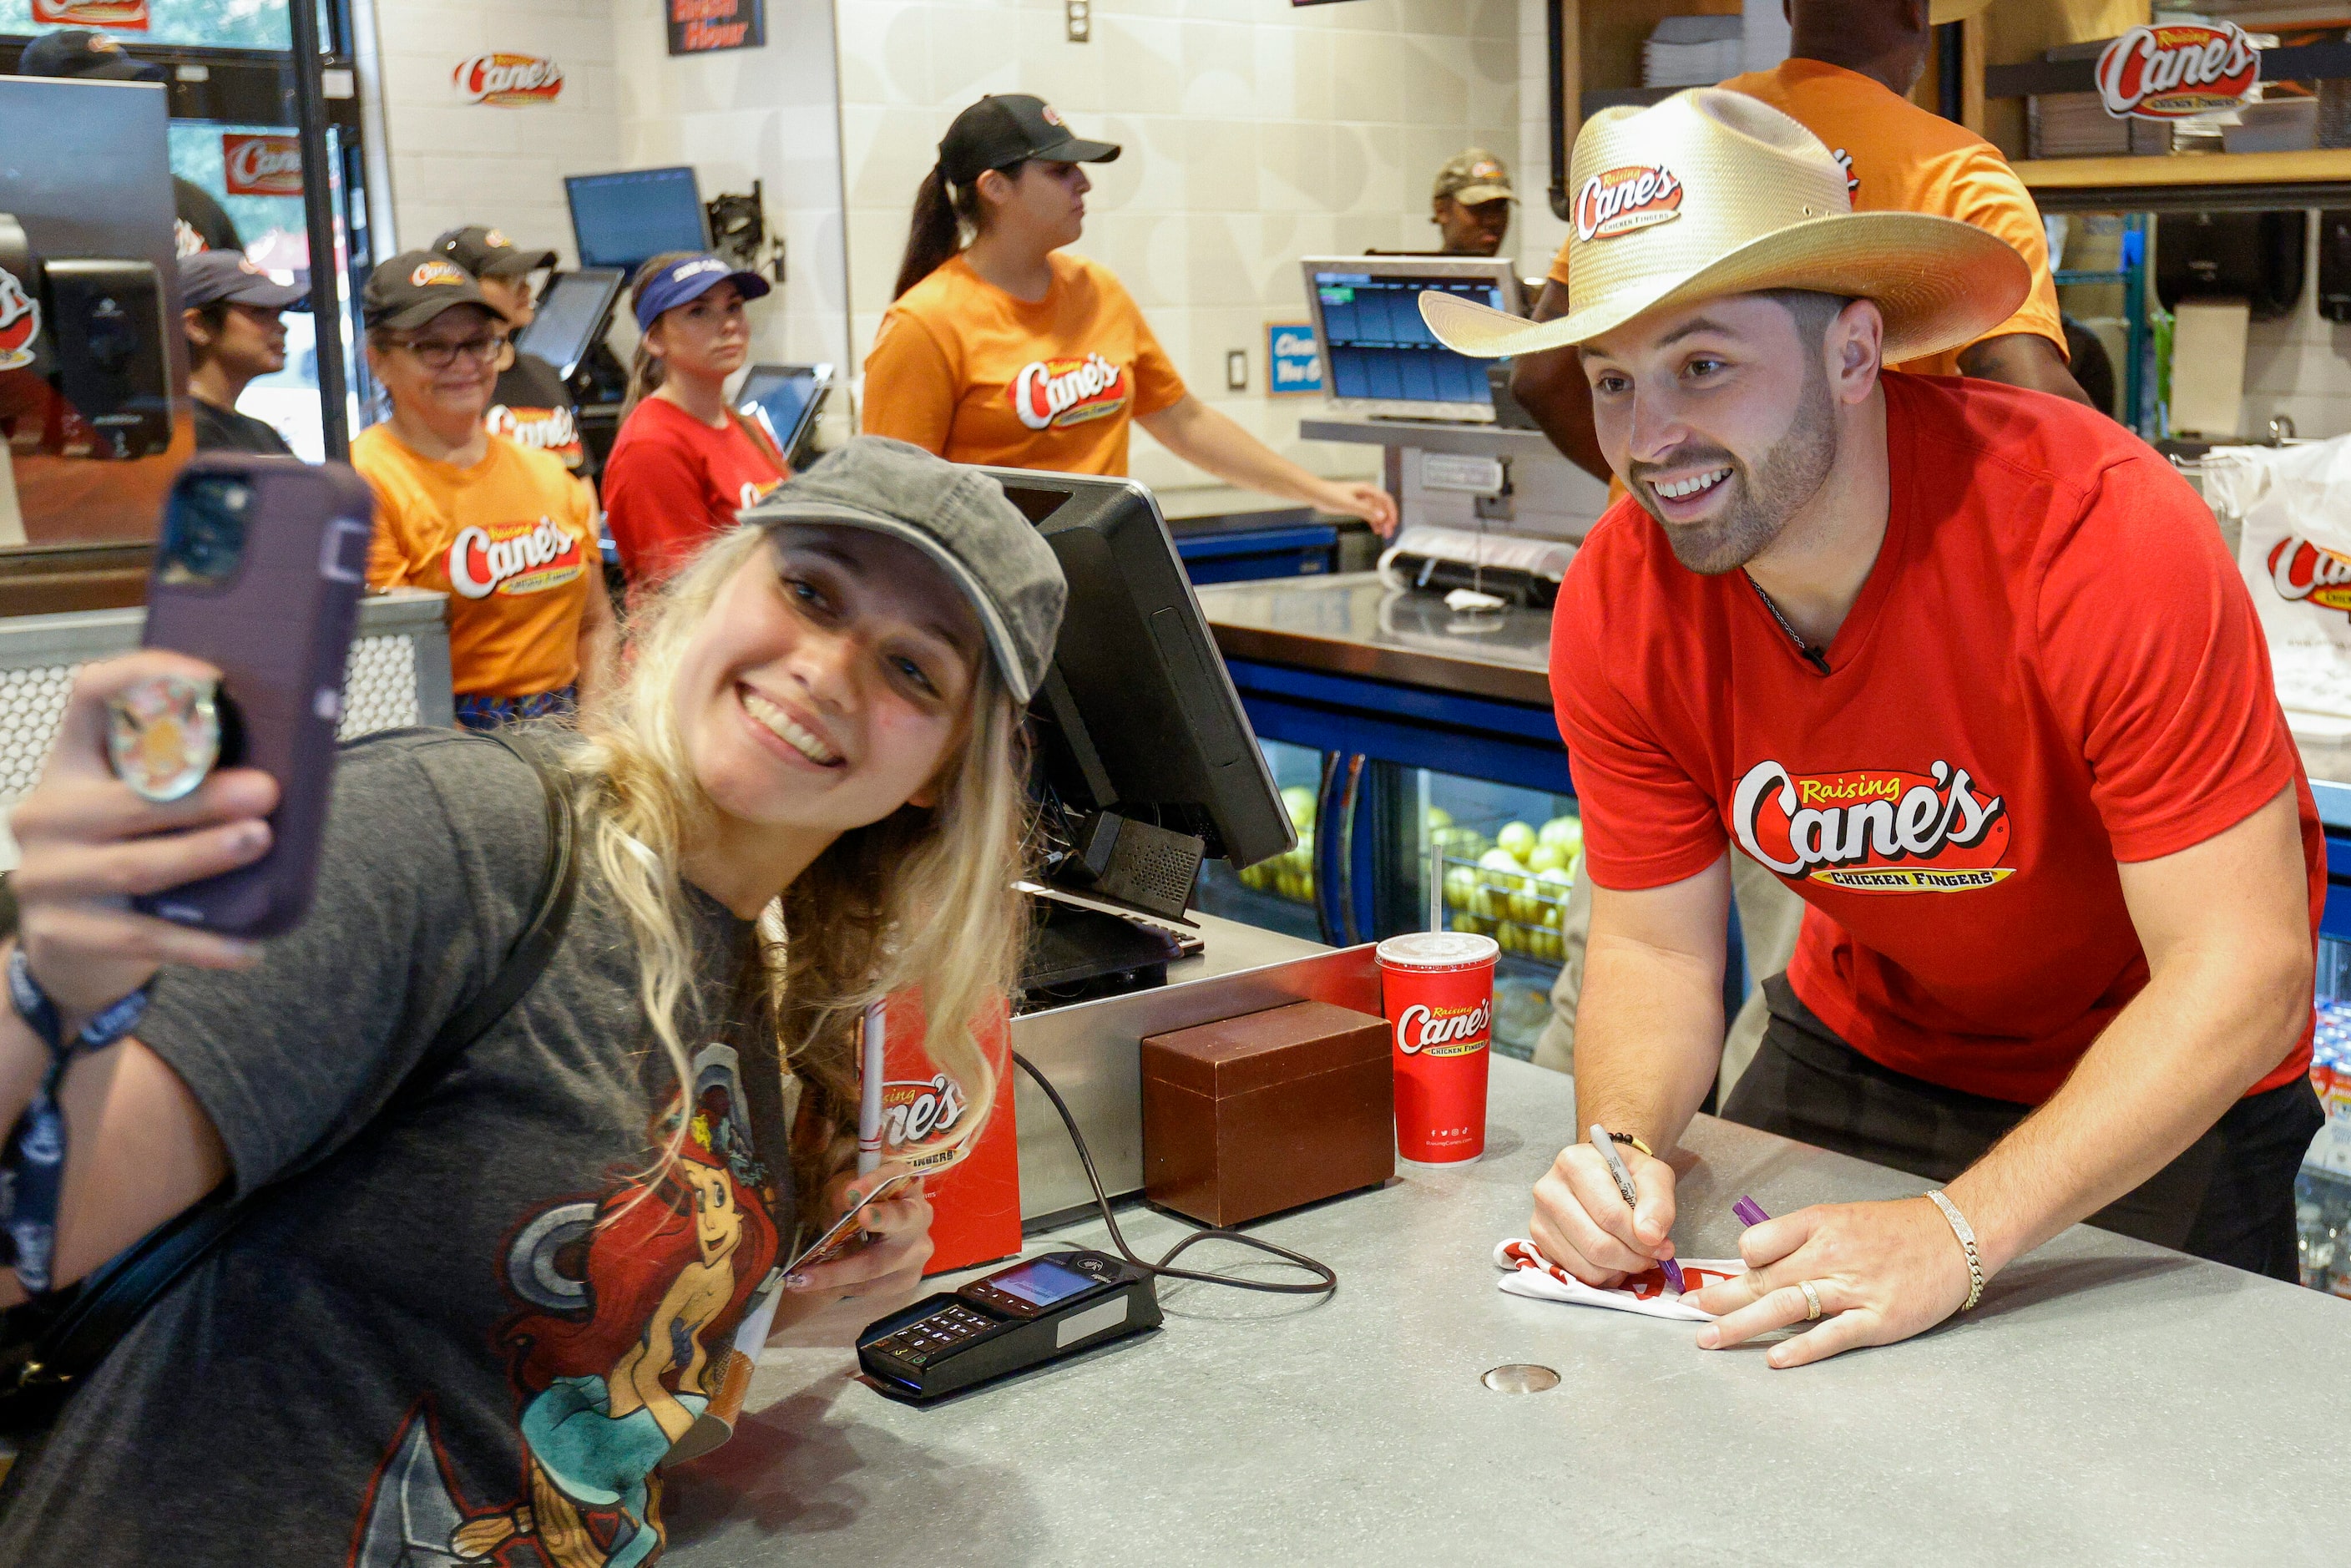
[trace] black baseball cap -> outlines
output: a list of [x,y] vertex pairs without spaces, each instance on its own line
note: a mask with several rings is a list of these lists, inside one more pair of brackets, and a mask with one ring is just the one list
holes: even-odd
[[406,332],[423,327],[447,310],[461,306],[475,306],[496,322],[506,319],[486,301],[472,275],[444,256],[420,250],[402,253],[375,265],[362,290],[361,300],[366,326]]
[[162,82],[168,75],[162,66],[135,59],[110,36],[91,30],[76,28],[54,31],[36,37],[22,51],[17,70],[19,76],[85,79]]
[[476,277],[512,277],[556,266],[559,258],[554,250],[527,250],[517,246],[494,227],[472,225],[446,232],[434,240],[431,250],[450,259]]
[[939,146],[939,167],[952,184],[967,185],[983,172],[1034,159],[1067,162],[1105,162],[1117,160],[1123,149],[1117,144],[1075,138],[1058,110],[1032,94],[987,95],[957,116]]
[[183,308],[197,308],[218,302],[246,305],[259,308],[305,310],[312,308],[308,289],[298,284],[279,284],[239,252],[210,250],[178,258]]

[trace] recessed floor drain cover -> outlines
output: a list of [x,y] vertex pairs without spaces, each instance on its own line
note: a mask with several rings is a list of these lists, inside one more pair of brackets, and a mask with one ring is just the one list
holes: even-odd
[[1526,1394],[1544,1392],[1557,1386],[1561,1380],[1559,1375],[1549,1367],[1529,1364],[1510,1364],[1492,1368],[1483,1375],[1482,1381],[1487,1387],[1494,1391],[1508,1394]]

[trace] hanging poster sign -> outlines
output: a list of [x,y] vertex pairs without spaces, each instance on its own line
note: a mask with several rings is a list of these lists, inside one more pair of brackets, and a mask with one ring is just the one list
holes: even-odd
[[461,61],[453,73],[453,82],[460,97],[466,102],[511,107],[549,102],[558,98],[564,81],[561,68],[551,59],[513,53],[483,53]]
[[31,16],[34,24],[101,28],[112,30],[143,32],[150,29],[149,0],[32,0]]
[[222,142],[225,193],[232,195],[298,197],[304,190],[298,138],[289,135],[224,133]]
[[765,47],[764,0],[666,0],[668,19],[668,53],[674,57],[700,53]]
[[2232,21],[2214,24],[2185,23],[2135,26],[2111,41],[2098,57],[2095,74],[2103,105],[2111,117],[2157,120],[2172,120],[2238,107],[2254,89],[2259,75],[2259,50],[2246,33]]

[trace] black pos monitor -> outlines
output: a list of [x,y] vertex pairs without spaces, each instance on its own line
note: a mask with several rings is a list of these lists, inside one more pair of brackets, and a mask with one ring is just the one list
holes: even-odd
[[[987,468],[1051,547],[1069,581],[1069,601],[1050,671],[1031,705],[1046,850],[1045,881],[1097,904],[1181,922],[1202,860],[1221,857],[1238,870],[1289,850],[1295,834],[1152,495],[1128,479]],[[1031,996],[1165,963],[1175,952],[1164,932],[1105,914],[1040,899],[1037,936],[1023,980]]]

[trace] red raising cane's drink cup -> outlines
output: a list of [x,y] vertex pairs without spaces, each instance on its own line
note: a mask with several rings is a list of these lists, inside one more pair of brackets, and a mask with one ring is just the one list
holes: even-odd
[[1438,931],[1401,936],[1381,942],[1374,952],[1382,972],[1384,1009],[1392,1035],[1398,1158],[1422,1164],[1457,1164],[1475,1160],[1483,1153],[1495,971],[1499,946],[1490,936]]

